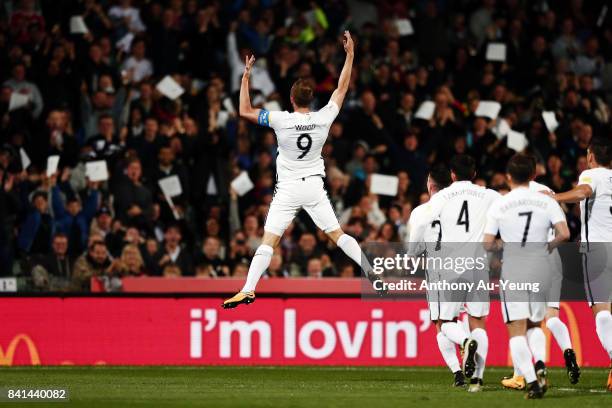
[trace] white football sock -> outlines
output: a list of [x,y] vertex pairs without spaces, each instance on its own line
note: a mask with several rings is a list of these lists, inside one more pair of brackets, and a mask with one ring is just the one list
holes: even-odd
[[269,266],[273,252],[273,247],[263,244],[257,248],[250,265],[245,285],[241,291],[244,292],[249,292],[254,291],[257,284],[262,275]]
[[347,234],[342,234],[338,239],[336,243],[339,248],[349,257],[361,267],[367,276],[371,271],[371,267],[365,256],[362,256],[362,251],[358,243],[354,238]]
[[596,324],[596,330],[599,338],[602,345],[609,355],[612,360],[612,314],[608,311],[601,311],[597,313],[595,318]]
[[572,347],[569,331],[566,325],[557,317],[552,317],[547,320],[546,326],[550,331],[555,339],[561,350],[571,349]]
[[486,359],[487,357],[489,344],[487,332],[481,328],[475,328],[471,333],[472,339],[476,340],[478,344],[476,355],[476,369],[474,377],[481,379],[483,379],[484,370],[486,365]]
[[540,327],[534,327],[527,330],[526,337],[532,354],[534,358],[535,362],[540,361],[545,362],[546,358],[546,337],[543,331]]
[[525,336],[516,336],[509,339],[510,350],[516,365],[525,378],[527,383],[531,383],[537,379],[534,367],[532,361],[532,356]]
[[511,351],[511,359],[513,364],[514,370],[513,376],[522,376],[522,372],[521,374],[519,367],[518,369],[518,364],[516,361],[514,354]]
[[461,370],[460,367],[456,352],[456,348],[455,344],[451,341],[441,332],[439,332],[436,337],[439,349],[445,362],[453,374],[454,373]]
[[441,332],[450,340],[459,346],[463,346],[464,341],[468,336],[458,322],[446,322],[441,325]]

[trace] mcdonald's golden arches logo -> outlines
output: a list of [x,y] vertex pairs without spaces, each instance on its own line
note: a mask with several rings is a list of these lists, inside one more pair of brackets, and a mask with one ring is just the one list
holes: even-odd
[[31,365],[41,365],[39,354],[35,344],[29,336],[25,334],[18,334],[11,340],[5,352],[0,345],[0,366],[12,366],[13,364],[14,355],[19,344],[22,342],[24,343],[29,352]]

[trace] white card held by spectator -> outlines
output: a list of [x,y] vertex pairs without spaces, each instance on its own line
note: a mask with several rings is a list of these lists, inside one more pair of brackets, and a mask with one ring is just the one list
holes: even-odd
[[517,152],[522,152],[528,145],[528,141],[524,133],[518,132],[511,129],[507,135],[507,144],[508,148],[515,150]]
[[89,32],[89,31],[82,16],[78,15],[76,16],[72,16],[70,19],[69,26],[71,35],[72,34],[85,34]]
[[409,36],[414,34],[414,29],[412,24],[410,20],[406,18],[401,18],[403,19],[396,19],[395,21],[395,25],[398,30],[399,35],[402,36]]
[[184,93],[184,89],[170,76],[166,75],[156,86],[156,89],[165,96],[173,100],[177,99],[180,96]]
[[397,196],[398,186],[399,180],[397,176],[384,175],[380,174],[372,174],[370,182],[370,192],[374,194],[393,196]]
[[497,139],[501,139],[506,136],[511,129],[509,124],[505,119],[501,118],[499,118],[496,125],[492,130],[492,132],[496,135]]
[[117,48],[125,53],[129,53],[131,48],[131,45],[135,37],[133,33],[129,32],[120,39],[115,44]]
[[480,101],[478,105],[477,109],[474,116],[481,117],[486,117],[492,120],[497,118],[501,109],[501,104],[495,101]]
[[415,115],[415,118],[427,120],[430,120],[433,116],[435,109],[435,103],[432,101],[425,101],[423,102],[422,102],[417,111]]
[[541,113],[546,126],[549,132],[552,133],[558,128],[559,124],[556,118],[554,111],[545,111]]
[[242,196],[251,190],[254,186],[246,171],[242,171],[231,183],[231,188],[240,196]]
[[106,160],[100,160],[98,161],[92,161],[86,163],[86,176],[89,180],[93,182],[104,181],[108,180],[109,176]]
[[48,157],[47,161],[46,176],[50,177],[56,173],[57,171],[60,158],[61,157],[57,155],[53,155]]
[[505,62],[506,58],[507,49],[506,44],[502,43],[488,43],[486,51],[486,60],[490,61]]
[[12,91],[11,94],[9,104],[9,111],[13,111],[21,108],[27,106],[30,101],[30,96],[26,95],[16,92]]
[[31,161],[25,150],[22,148],[20,148],[19,151],[22,167],[23,170],[25,170],[30,166],[31,162]]
[[174,197],[182,194],[182,188],[180,180],[177,175],[171,175],[173,176],[166,177],[158,181],[160,187],[163,193],[167,197]]

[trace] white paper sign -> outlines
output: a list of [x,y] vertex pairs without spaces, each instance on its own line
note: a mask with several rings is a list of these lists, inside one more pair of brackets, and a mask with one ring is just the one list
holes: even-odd
[[22,166],[22,169],[25,170],[30,166],[31,162],[30,158],[29,157],[23,148],[20,148],[19,150],[20,158]]
[[486,60],[491,61],[497,61],[502,62],[506,61],[506,57],[507,49],[506,44],[502,43],[488,43],[486,51]]
[[242,171],[231,183],[231,188],[240,196],[242,196],[251,190],[254,186],[246,171]]
[[496,135],[497,139],[501,139],[506,136],[511,129],[509,124],[505,119],[501,118],[502,119],[498,119],[498,121],[496,125],[492,130],[492,132]]
[[413,35],[414,33],[414,29],[412,24],[410,20],[405,18],[401,19],[399,19],[395,20],[395,24],[397,29],[400,36],[406,36]]
[[415,115],[415,118],[427,120],[430,120],[433,116],[435,109],[435,103],[432,101],[425,101],[423,102],[422,102],[417,111]]
[[507,144],[508,148],[515,150],[517,152],[522,152],[528,145],[528,141],[524,133],[518,132],[511,129],[507,135]]
[[398,186],[399,180],[397,176],[384,175],[380,174],[372,174],[370,182],[370,192],[376,194],[391,196],[397,196]]
[[17,292],[17,279],[13,277],[8,277],[10,278],[0,278],[0,292]]
[[552,133],[558,128],[559,124],[556,118],[554,111],[545,111],[541,113],[546,126],[549,132]]
[[46,176],[49,177],[56,173],[57,171],[60,158],[58,155],[54,155],[48,157],[47,161]]
[[168,197],[174,197],[182,194],[182,188],[179,177],[177,175],[173,175],[159,180],[158,183],[164,195]]
[[480,101],[478,105],[477,109],[474,116],[481,117],[487,117],[493,120],[496,119],[501,109],[501,104],[497,102],[493,101]]
[[184,93],[184,89],[170,76],[166,75],[156,86],[156,89],[165,96],[173,100],[176,99]]
[[29,103],[30,99],[30,95],[26,95],[16,92],[13,91],[11,94],[9,104],[9,111],[13,111],[17,109],[19,109],[25,106]]
[[70,33],[73,34],[85,34],[89,32],[89,31],[82,16],[72,16],[69,23],[70,29]]
[[92,161],[86,163],[86,176],[90,181],[95,182],[108,180],[109,176],[106,160],[100,160],[98,161]]
[[132,32],[128,32],[127,34],[120,39],[115,44],[117,48],[125,53],[129,52],[131,48],[131,45],[135,37],[133,33]]

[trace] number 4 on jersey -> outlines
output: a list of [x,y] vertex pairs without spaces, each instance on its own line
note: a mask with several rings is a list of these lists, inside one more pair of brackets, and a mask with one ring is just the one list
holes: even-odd
[[465,232],[468,233],[469,231],[469,217],[468,204],[467,200],[464,200],[457,221],[457,225],[464,225],[465,227]]

